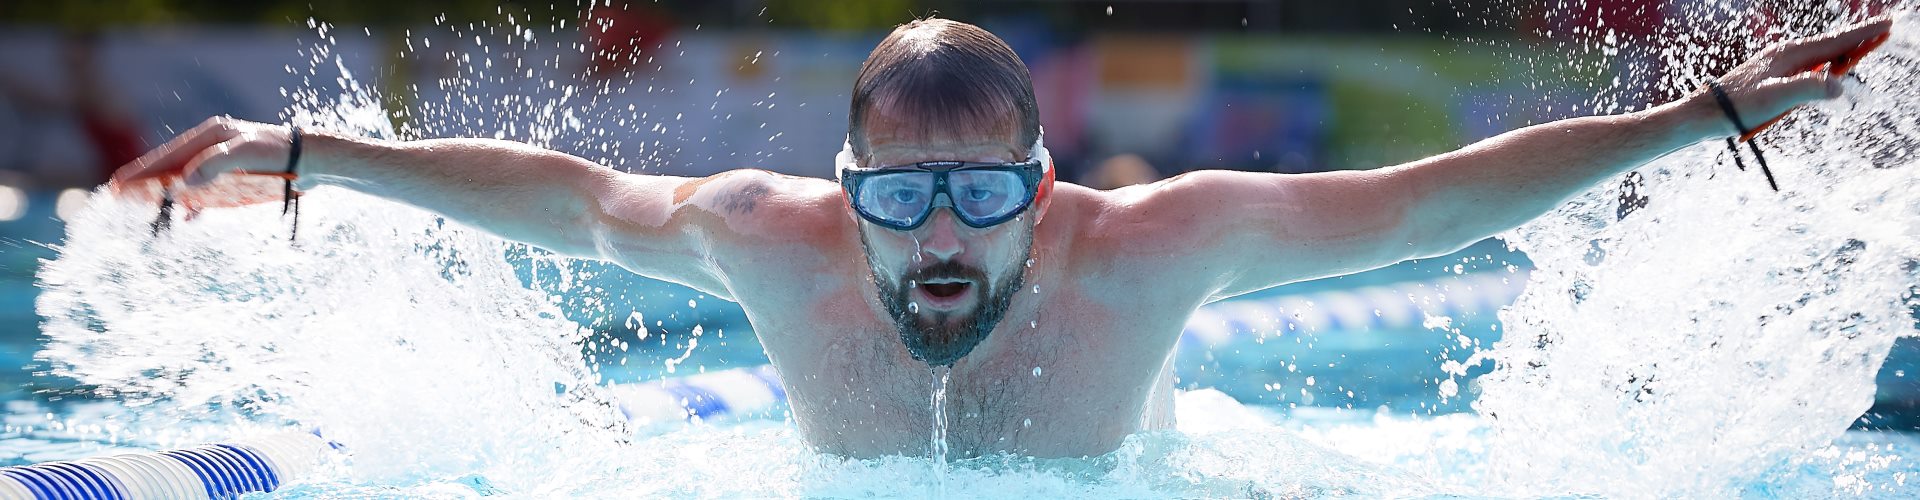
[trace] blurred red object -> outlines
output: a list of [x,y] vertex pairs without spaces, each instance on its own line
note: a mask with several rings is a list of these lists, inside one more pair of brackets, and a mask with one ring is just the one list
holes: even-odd
[[584,75],[588,78],[604,80],[618,76],[631,77],[637,68],[640,72],[646,71],[644,52],[648,47],[663,47],[673,28],[673,22],[665,12],[651,6],[616,2],[614,6],[596,2],[587,12],[587,17],[582,30],[592,51]]

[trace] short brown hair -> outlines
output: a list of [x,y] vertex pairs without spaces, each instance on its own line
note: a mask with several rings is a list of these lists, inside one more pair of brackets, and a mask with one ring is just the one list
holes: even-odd
[[[1030,72],[1014,51],[1000,38],[974,25],[942,19],[919,19],[899,26],[870,53],[855,80],[850,106],[848,140],[857,159],[868,154],[864,127],[868,113],[881,104],[896,112],[927,118],[919,121],[916,133],[923,137],[976,135],[984,131],[1016,132],[1006,127],[1016,125],[1021,148],[1037,141],[1039,133],[1039,119]],[[1008,117],[1018,117],[1017,123],[1009,123]]]

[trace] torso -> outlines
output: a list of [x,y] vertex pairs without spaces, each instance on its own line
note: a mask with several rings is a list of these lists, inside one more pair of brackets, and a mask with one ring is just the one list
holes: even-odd
[[[1172,426],[1170,357],[1179,331],[1200,297],[1169,297],[1175,288],[1162,287],[1104,262],[1076,263],[1072,224],[1057,201],[1052,215],[1035,230],[1034,266],[999,327],[973,351],[953,366],[947,382],[948,439],[954,457],[1006,452],[1045,457],[1095,455],[1114,450],[1129,433]],[[822,451],[855,457],[926,453],[931,442],[933,370],[911,357],[878,303],[852,222],[845,214],[828,214],[811,221],[834,228],[812,234],[804,244],[748,246],[756,255],[724,259],[734,298],[745,310],[764,348],[782,377],[796,423],[806,440]]]

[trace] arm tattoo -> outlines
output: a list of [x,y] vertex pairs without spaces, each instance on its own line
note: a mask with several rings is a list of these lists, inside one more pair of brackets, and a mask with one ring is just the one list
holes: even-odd
[[751,213],[756,207],[759,201],[767,196],[770,191],[764,183],[754,182],[743,186],[732,192],[722,195],[720,199],[720,207],[728,213],[737,214]]

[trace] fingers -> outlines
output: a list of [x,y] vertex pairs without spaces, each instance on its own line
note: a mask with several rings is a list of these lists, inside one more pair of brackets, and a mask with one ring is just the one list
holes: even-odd
[[1811,70],[1822,64],[1831,62],[1848,55],[1853,50],[1864,46],[1889,33],[1893,22],[1890,17],[1883,16],[1864,23],[1851,26],[1841,31],[1789,43],[1780,47],[1770,64],[1771,74],[1781,76]]
[[233,138],[239,133],[232,118],[216,117],[208,120],[117,170],[112,178],[117,184],[130,185],[138,181],[155,178],[180,175],[186,162],[210,147]]
[[268,177],[227,175],[223,176],[200,188],[189,188],[174,192],[173,196],[182,208],[189,212],[211,208],[233,207],[263,203],[277,203],[283,201],[284,189],[283,180]]
[[191,158],[187,160],[180,170],[183,182],[189,187],[203,187],[220,175],[234,169],[233,164],[237,154],[246,142],[235,140],[228,140],[203,149]]

